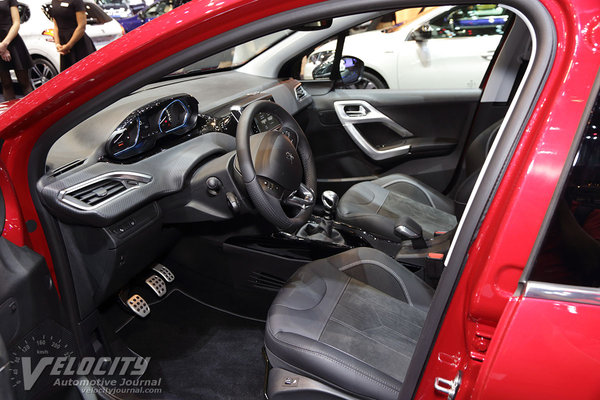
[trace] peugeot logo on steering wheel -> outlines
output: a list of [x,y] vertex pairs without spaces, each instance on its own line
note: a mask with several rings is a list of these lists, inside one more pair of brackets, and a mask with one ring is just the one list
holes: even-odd
[[285,155],[286,159],[290,161],[291,165],[292,163],[293,165],[294,157],[290,152],[286,152]]

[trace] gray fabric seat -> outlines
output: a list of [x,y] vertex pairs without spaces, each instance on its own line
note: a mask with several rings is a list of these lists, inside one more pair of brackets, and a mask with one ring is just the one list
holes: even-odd
[[412,177],[401,174],[394,174],[371,181],[359,183],[353,186],[341,197],[337,210],[337,220],[387,239],[398,241],[398,237],[393,232],[399,217],[408,216],[422,226],[424,239],[431,239],[437,231],[450,231],[455,228],[469,197],[493,141],[502,121],[500,120],[481,132],[469,146],[461,169],[461,173],[455,189],[449,197]]
[[266,322],[265,345],[271,365],[313,378],[359,397],[383,399],[397,399],[412,355],[424,322],[434,291],[408,270],[380,251],[369,248],[361,248],[348,251],[329,258],[315,261],[299,269],[281,290],[270,308]]

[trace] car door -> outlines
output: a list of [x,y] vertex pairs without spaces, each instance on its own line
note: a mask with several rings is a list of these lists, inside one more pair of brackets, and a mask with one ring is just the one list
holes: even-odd
[[[303,82],[315,101],[307,113],[305,129],[315,155],[320,190],[331,189],[342,193],[355,183],[393,173],[401,173],[411,175],[440,191],[446,190],[451,183],[464,149],[470,138],[503,117],[509,103],[481,105],[481,81],[490,61],[481,57],[481,45],[475,46],[476,58],[471,50],[465,51],[471,41],[496,43],[495,51],[502,35],[496,34],[461,38],[465,40],[447,50],[431,52],[436,65],[422,69],[410,67],[410,63],[420,63],[417,51],[404,53],[407,72],[398,73],[398,78],[412,74],[410,89],[355,89],[341,86],[329,91],[325,82],[308,80]],[[467,64],[474,60],[476,64],[467,73],[461,68],[454,68],[440,78],[440,72],[444,64],[452,64],[453,59]],[[344,56],[354,56],[353,50],[358,42],[366,42],[355,38],[361,35],[373,36],[374,31],[351,35],[347,39],[351,46],[340,50]],[[367,67],[364,76],[375,75],[383,78],[377,71]],[[380,57],[381,63],[389,63],[389,57]],[[474,119],[476,114],[481,115],[479,124]],[[432,50],[445,47],[431,44]],[[435,81],[441,79],[445,84],[436,85]],[[408,46],[418,46],[413,39]],[[448,84],[451,80],[462,82]],[[320,46],[319,51],[328,47]]]
[[475,399],[541,399],[556,398],[597,399],[600,394],[598,371],[600,367],[600,338],[598,334],[600,314],[600,144],[597,138],[600,124],[600,97],[598,97],[580,138],[574,141],[574,149],[565,165],[563,175],[529,261],[520,280],[520,289],[513,295],[500,320],[475,389]]
[[74,349],[72,336],[61,321],[60,301],[49,270],[43,258],[21,243],[15,244],[11,240],[19,242],[18,225],[20,211],[10,182],[6,174],[4,164],[0,163],[1,176],[0,183],[0,223],[4,234],[0,238],[0,391],[2,399],[31,399],[43,392],[51,393],[46,386],[50,377],[36,379],[35,368],[42,357],[61,356],[71,353]]

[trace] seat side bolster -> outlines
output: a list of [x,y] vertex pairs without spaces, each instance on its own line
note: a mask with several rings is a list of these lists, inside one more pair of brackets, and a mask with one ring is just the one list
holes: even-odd
[[[343,390],[366,397],[388,400],[397,399],[402,383],[333,347],[304,337],[293,333],[283,332],[274,334],[267,328],[265,338],[265,345],[271,354],[269,360],[273,366],[286,369],[307,376]],[[307,373],[308,369],[313,373]],[[330,383],[335,381],[337,385]]]

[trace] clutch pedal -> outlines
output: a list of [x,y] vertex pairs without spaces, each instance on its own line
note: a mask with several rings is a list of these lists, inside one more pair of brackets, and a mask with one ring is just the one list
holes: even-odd
[[143,318],[147,316],[150,312],[150,308],[147,302],[138,294],[135,294],[127,300],[127,304],[132,311],[137,315]]
[[174,281],[175,277],[171,270],[165,266],[161,264],[157,264],[157,265],[152,268],[152,269],[160,275],[166,282],[170,283]]
[[155,292],[157,296],[161,297],[165,295],[167,291],[166,283],[165,282],[162,278],[155,274],[154,274],[145,280],[146,284]]

